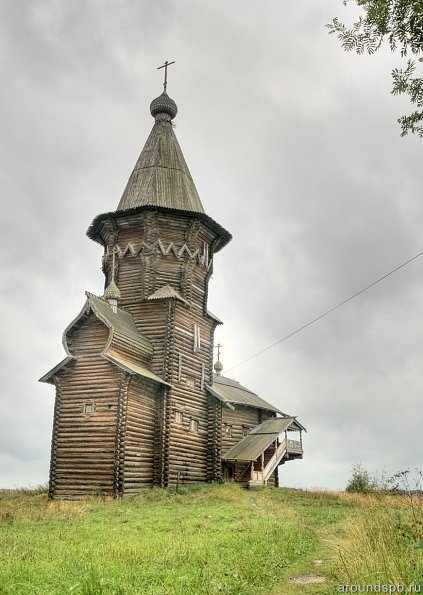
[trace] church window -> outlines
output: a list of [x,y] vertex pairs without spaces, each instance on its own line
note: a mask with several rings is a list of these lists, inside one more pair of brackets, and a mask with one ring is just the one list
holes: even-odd
[[92,415],[94,412],[94,406],[93,402],[85,402],[83,408],[83,413],[86,415]]
[[242,427],[242,432],[243,436],[247,436],[250,432],[250,428],[251,427],[243,425],[245,426]]
[[199,423],[197,419],[191,418],[190,420],[190,424],[189,428],[191,432],[198,433],[198,431]]
[[194,343],[193,348],[194,352],[198,352],[201,348],[201,340],[200,327],[196,324],[194,324]]
[[224,434],[227,436],[232,436],[232,429],[233,429],[232,425],[228,424],[225,424],[224,427]]
[[183,422],[183,413],[180,411],[176,410],[174,415],[175,423],[181,425]]

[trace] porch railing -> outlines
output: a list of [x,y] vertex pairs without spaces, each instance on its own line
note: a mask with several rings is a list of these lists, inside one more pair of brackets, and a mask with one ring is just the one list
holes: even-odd
[[301,452],[303,451],[301,442],[296,440],[287,440],[287,449],[288,451]]

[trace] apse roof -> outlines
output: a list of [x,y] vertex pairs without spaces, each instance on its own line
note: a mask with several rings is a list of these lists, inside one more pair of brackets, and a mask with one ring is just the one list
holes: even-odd
[[219,399],[224,402],[231,405],[235,404],[247,406],[252,406],[284,415],[280,410],[263,399],[253,392],[243,386],[239,382],[230,379],[223,376],[214,374],[212,385],[206,388]]

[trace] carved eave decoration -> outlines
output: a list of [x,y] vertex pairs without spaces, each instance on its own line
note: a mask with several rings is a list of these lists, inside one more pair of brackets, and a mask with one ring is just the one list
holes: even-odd
[[166,243],[159,239],[150,243],[143,240],[139,246],[128,243],[124,248],[116,243],[111,251],[107,245],[103,257],[103,263],[107,261],[114,253],[120,261],[127,256],[132,256],[136,257],[143,253],[148,254],[155,254],[160,253],[165,256],[172,255],[177,259],[182,260],[186,258],[195,262],[206,270],[210,270],[212,263],[209,254],[208,246],[205,244],[201,253],[199,249],[192,251],[185,242],[182,246],[177,246],[174,242]]

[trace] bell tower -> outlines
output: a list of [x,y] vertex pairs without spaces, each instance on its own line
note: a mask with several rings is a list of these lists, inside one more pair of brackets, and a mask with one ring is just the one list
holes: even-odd
[[172,122],[178,112],[176,104],[165,92],[151,102],[150,111],[155,121],[151,132],[130,176],[116,211],[98,216],[88,230],[88,236],[104,246],[103,265],[106,289],[114,281],[120,292],[119,307],[131,314],[137,328],[153,345],[151,370],[171,385],[163,404],[161,433],[163,442],[161,447],[163,475],[159,483],[166,485],[179,477],[183,481],[205,481],[213,478],[207,461],[210,426],[209,396],[205,387],[212,383],[214,331],[220,321],[207,310],[208,284],[213,268],[213,257],[231,238],[230,234],[210,217],[205,212],[173,129]]

